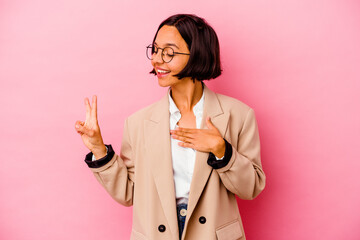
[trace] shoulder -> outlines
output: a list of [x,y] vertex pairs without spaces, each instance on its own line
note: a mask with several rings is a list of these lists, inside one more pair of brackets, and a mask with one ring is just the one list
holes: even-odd
[[216,93],[216,95],[223,110],[224,111],[228,111],[233,113],[246,114],[250,111],[252,110],[252,108],[243,102],[235,98],[225,95],[218,93]]
[[127,117],[127,121],[133,125],[136,125],[143,121],[145,119],[149,119],[154,111],[154,110],[158,108],[161,103],[164,99],[161,99],[157,101],[140,109],[135,112],[131,114]]
[[222,109],[225,113],[229,113],[230,117],[229,124],[236,129],[236,126],[239,127],[239,131],[243,131],[245,129],[249,129],[249,127],[252,128],[252,126],[256,126],[257,124],[255,113],[253,109],[248,105],[241,101],[235,98],[221,94],[216,93],[217,97]]

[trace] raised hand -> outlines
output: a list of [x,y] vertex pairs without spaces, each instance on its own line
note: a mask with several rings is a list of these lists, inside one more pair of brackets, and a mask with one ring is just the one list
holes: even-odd
[[207,152],[212,152],[216,156],[220,158],[224,156],[225,150],[225,142],[217,128],[213,125],[209,117],[206,120],[206,122],[208,129],[199,129],[185,128],[179,127],[176,129],[170,131],[172,138],[182,141],[177,144],[186,148],[192,148],[198,151]]
[[90,106],[89,99],[85,97],[84,101],[86,109],[86,117],[85,122],[81,121],[76,121],[75,125],[75,129],[81,136],[82,140],[85,145],[94,155],[97,160],[103,157],[107,154],[106,148],[103,141],[98,123],[97,116],[97,97],[95,94],[92,98],[92,107]]

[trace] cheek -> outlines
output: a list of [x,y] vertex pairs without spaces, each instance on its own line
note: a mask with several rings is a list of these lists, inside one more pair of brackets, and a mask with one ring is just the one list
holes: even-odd
[[173,61],[169,63],[169,67],[172,71],[177,73],[182,71],[186,65],[187,64],[187,60],[185,61],[180,61],[178,60],[174,61],[173,59]]
[[155,63],[154,60],[151,60],[151,64],[154,68],[155,67]]

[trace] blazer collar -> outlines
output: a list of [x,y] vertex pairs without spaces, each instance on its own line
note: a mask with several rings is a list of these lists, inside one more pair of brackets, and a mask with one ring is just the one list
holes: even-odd
[[[167,94],[153,106],[151,116],[144,120],[145,145],[146,155],[151,163],[151,170],[164,213],[170,226],[170,229],[174,238],[178,237],[178,229],[176,205],[175,190],[171,157],[170,127],[169,116],[170,118],[168,94]],[[207,163],[209,153],[197,151],[194,170],[190,190],[186,222],[190,219],[198,201],[212,171],[212,169]],[[206,125],[206,119],[209,115],[212,122],[224,137],[227,129],[229,116],[229,112],[224,112],[221,106],[216,94],[204,84],[204,104],[203,117],[200,129],[208,129]],[[185,234],[186,229],[183,230]]]

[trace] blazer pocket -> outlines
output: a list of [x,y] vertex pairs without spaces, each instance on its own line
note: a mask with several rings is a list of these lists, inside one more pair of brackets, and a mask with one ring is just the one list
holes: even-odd
[[227,224],[216,229],[216,235],[218,240],[236,240],[240,239],[243,235],[240,224],[241,223],[237,220],[236,220]]
[[139,232],[138,232],[133,229],[132,230],[130,239],[133,240],[147,240],[147,239],[144,235]]

